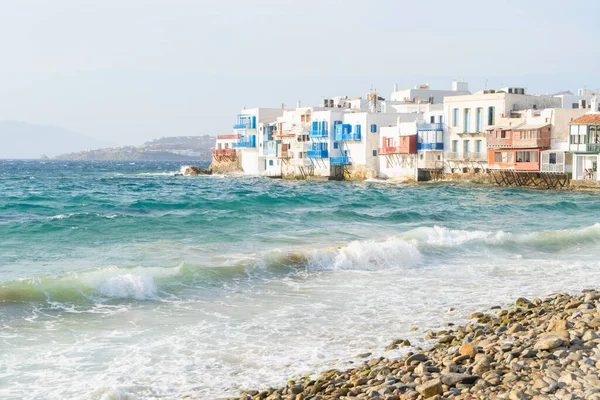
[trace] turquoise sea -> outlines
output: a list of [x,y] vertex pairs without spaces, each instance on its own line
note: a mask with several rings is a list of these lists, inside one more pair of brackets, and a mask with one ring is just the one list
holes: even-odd
[[375,181],[357,183],[271,180],[266,178],[230,176],[174,177],[184,164],[168,162],[135,162],[0,161],[0,399],[171,399],[217,399],[238,394],[241,389],[282,385],[290,378],[333,367],[346,368],[358,353],[371,352],[375,355],[400,356],[404,350],[384,352],[391,339],[406,338],[420,346],[425,332],[449,321],[461,322],[471,313],[511,301],[520,296],[535,297],[558,291],[577,291],[600,284],[600,195],[595,192],[548,192],[449,183],[397,184]]

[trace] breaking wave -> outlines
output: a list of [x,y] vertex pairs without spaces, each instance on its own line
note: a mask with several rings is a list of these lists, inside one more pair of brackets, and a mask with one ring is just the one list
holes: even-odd
[[119,300],[151,301],[185,297],[188,289],[193,296],[194,291],[236,282],[246,282],[256,279],[271,279],[293,274],[318,271],[357,270],[371,271],[408,268],[417,268],[423,264],[434,265],[434,257],[452,257],[451,252],[463,253],[467,251],[487,251],[493,254],[504,249],[510,251],[518,250],[527,251],[557,252],[573,247],[578,248],[583,244],[600,243],[600,223],[585,228],[523,233],[454,230],[438,226],[417,228],[396,236],[380,240],[352,241],[342,246],[332,246],[316,249],[296,249],[287,252],[279,250],[257,255],[233,254],[215,259],[211,267],[184,264],[174,267],[122,267],[110,266],[59,275],[36,276],[0,284],[0,302],[50,302],[86,304]]

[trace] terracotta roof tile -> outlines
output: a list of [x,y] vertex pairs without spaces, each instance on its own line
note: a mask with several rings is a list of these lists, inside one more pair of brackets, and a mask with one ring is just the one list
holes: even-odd
[[573,124],[580,124],[584,125],[593,124],[600,124],[600,113],[596,113],[598,114],[587,114],[575,119],[570,123]]

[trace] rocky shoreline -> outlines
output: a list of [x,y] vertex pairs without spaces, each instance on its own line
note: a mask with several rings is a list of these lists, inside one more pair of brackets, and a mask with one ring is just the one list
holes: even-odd
[[[496,307],[489,313],[474,313],[466,325],[447,324],[445,328],[436,332],[428,332],[425,338],[434,341],[433,348],[426,350],[414,348],[402,359],[374,358],[348,370],[329,370],[312,379],[308,377],[288,382],[286,387],[244,391],[239,400],[270,400],[369,399],[376,400],[463,399],[467,400],[502,399],[518,400],[523,399],[541,400],[546,399],[600,399],[600,292],[596,290],[585,290],[580,295],[556,294],[530,300],[520,297],[512,306],[504,308]],[[387,349],[410,345],[409,340],[395,339]]]

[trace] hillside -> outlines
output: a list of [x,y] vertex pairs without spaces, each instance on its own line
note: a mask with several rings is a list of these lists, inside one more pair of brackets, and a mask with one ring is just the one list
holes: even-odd
[[162,160],[181,161],[185,160],[204,161],[210,161],[212,157],[210,151],[215,142],[215,138],[208,135],[190,136],[166,137],[150,141],[145,143],[141,146],[123,146],[67,153],[55,157],[56,159],[75,160]]
[[48,125],[39,125],[16,121],[0,121],[0,159],[33,159],[40,158],[44,155],[51,157],[63,153],[99,148],[110,146],[110,143],[102,142],[97,140],[66,129],[61,127]]

